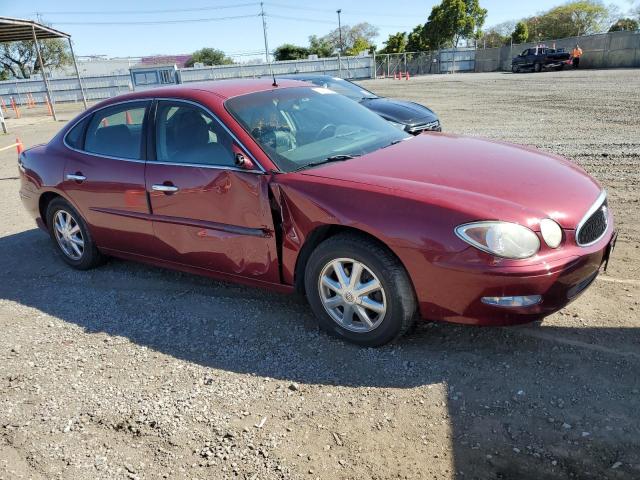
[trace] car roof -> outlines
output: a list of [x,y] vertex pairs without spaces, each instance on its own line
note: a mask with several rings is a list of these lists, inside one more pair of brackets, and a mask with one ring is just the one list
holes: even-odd
[[190,92],[202,91],[211,93],[225,99],[246,94],[283,88],[304,87],[309,87],[308,83],[302,81],[286,79],[277,79],[277,86],[273,87],[273,78],[261,78],[257,79],[232,79],[198,82],[191,82],[184,84],[174,85],[146,90],[133,92],[109,99],[105,104],[115,99],[120,100],[124,99],[128,100],[153,98],[159,96],[164,96],[169,97],[173,95],[177,95],[181,96]]
[[313,79],[324,80],[341,80],[340,78],[334,77],[330,75],[325,74],[305,73],[298,73],[294,74],[286,74],[279,78],[295,80],[296,79],[305,79],[309,80]]

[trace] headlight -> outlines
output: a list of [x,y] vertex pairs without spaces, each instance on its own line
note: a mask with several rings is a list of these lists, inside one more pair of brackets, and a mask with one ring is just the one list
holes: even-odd
[[547,245],[551,248],[557,248],[560,244],[562,240],[562,230],[560,226],[552,219],[547,218],[540,221],[540,228],[541,234]]
[[483,221],[460,225],[455,230],[458,237],[476,248],[496,256],[515,259],[522,259],[530,257],[536,254],[540,247],[540,242],[536,234],[528,228],[518,224],[498,221]]

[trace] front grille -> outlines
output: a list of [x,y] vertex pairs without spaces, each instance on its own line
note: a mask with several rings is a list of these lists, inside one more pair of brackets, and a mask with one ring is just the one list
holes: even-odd
[[432,131],[436,130],[436,131],[440,129],[440,124],[439,119],[431,122],[423,124],[413,126],[407,129],[407,132],[416,135],[422,132],[427,131]]
[[576,241],[579,246],[587,246],[592,244],[599,240],[605,233],[607,228],[608,214],[607,200],[605,198],[588,217],[583,220],[579,226],[576,233]]

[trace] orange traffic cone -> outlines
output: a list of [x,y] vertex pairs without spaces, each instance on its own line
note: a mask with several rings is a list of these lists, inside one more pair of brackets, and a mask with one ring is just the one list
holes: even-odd
[[20,137],[16,137],[16,147],[18,155],[20,155],[25,149],[23,144],[19,138]]
[[16,116],[17,119],[21,118],[20,111],[13,97],[11,97],[11,104]]
[[4,109],[5,113],[7,110],[7,108],[4,100],[1,96],[0,98],[0,108]]
[[131,125],[133,123],[132,120],[131,115],[129,111],[126,111],[125,114],[125,120],[127,125]]
[[408,70],[406,73],[406,80],[409,80],[410,76]]
[[395,80],[399,79],[397,78],[397,74],[398,73],[394,72],[394,80]]
[[104,127],[108,127],[109,125],[108,119],[106,118],[104,118],[101,122],[101,126]]
[[45,97],[45,101],[48,111],[48,115],[53,116],[53,113],[51,105],[49,101],[48,97]]

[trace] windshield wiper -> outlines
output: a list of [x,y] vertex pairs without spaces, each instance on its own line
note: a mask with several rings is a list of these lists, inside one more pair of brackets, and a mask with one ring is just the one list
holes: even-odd
[[326,159],[320,161],[312,162],[308,164],[303,165],[291,171],[295,172],[316,166],[322,165],[328,163],[347,160],[355,158],[360,155],[341,154],[337,154],[326,158]]
[[400,140],[395,140],[386,145],[382,147],[381,148],[381,149],[389,147],[397,144],[403,141],[405,139],[398,139]]

